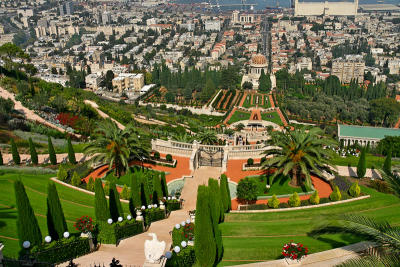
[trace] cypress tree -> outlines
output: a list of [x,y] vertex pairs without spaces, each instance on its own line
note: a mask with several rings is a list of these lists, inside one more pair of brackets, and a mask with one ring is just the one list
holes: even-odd
[[96,179],[95,182],[95,212],[96,220],[99,221],[106,221],[110,218],[110,214],[109,211],[105,194],[101,180],[102,179]]
[[111,183],[110,185],[109,198],[109,206],[111,218],[112,218],[115,223],[117,221],[119,216],[123,216],[123,212],[120,200],[118,191],[117,191],[115,183]]
[[71,141],[70,137],[69,136],[67,140],[68,154],[68,159],[71,164],[76,164],[75,152],[74,151]]
[[228,212],[230,207],[230,198],[228,194],[227,190],[229,190],[227,183],[227,178],[225,174],[224,173],[221,177],[220,181],[221,181],[220,187],[222,202],[223,202],[224,212]]
[[50,162],[52,165],[56,165],[57,164],[57,160],[56,155],[53,144],[52,143],[51,137],[49,135],[48,137],[48,150]]
[[129,206],[131,214],[135,215],[135,208],[139,207],[141,206],[140,191],[138,182],[138,178],[135,172],[134,174],[131,173],[130,181],[131,181],[131,193],[129,201]]
[[60,201],[57,190],[55,185],[52,181],[48,186],[47,205],[47,221],[48,231],[53,240],[57,240],[62,238],[64,232],[68,230],[65,218]]
[[392,173],[391,169],[392,163],[391,161],[392,157],[392,149],[390,148],[388,152],[384,162],[383,169],[386,174],[391,175]]
[[0,149],[0,166],[2,166],[4,164],[2,154]]
[[198,191],[196,207],[196,216],[195,239],[195,249],[196,261],[198,265],[202,267],[206,267],[213,266],[216,258],[216,245],[213,233],[213,225],[209,205],[209,191],[207,187],[203,185],[198,186]]
[[163,194],[163,192],[161,184],[160,177],[157,175],[153,175],[153,204],[159,204],[159,199],[162,198]]
[[366,153],[364,147],[361,151],[361,153],[357,167],[357,174],[358,178],[363,178],[365,176],[366,172]]
[[227,178],[226,175],[225,176],[224,181],[225,179],[226,193],[227,191],[226,198],[228,200],[226,200],[228,204],[228,208],[227,211],[228,213],[231,209],[231,196],[229,187],[229,183]]
[[213,224],[214,237],[216,245],[217,250],[216,257],[216,263],[219,262],[222,257],[223,248],[222,243],[222,239],[221,232],[218,225],[221,220],[221,212],[222,210],[220,204],[222,204],[220,198],[219,199],[220,191],[218,184],[218,181],[214,180],[215,179],[210,178],[208,182],[209,198],[209,206],[212,220]]
[[31,162],[35,165],[39,164],[38,163],[38,157],[35,146],[31,138],[29,138],[29,146],[31,158]]
[[20,156],[16,145],[14,139],[11,139],[11,146],[12,156],[14,163],[14,164],[19,165],[20,163]]
[[148,203],[146,195],[146,191],[144,187],[145,187],[144,183],[141,183],[140,187],[140,191],[141,205],[147,207]]
[[169,194],[168,189],[167,183],[166,180],[165,172],[162,172],[161,175],[161,186],[163,194],[164,197],[168,197]]
[[216,199],[216,204],[218,212],[218,223],[222,222],[224,219],[224,212],[225,212],[222,198],[220,186],[217,180],[210,178],[208,182],[208,184],[212,193],[213,193]]
[[29,241],[32,246],[38,245],[42,243],[42,235],[38,223],[37,219],[31,206],[23,184],[19,179],[14,184],[17,212],[18,213],[17,220],[17,226],[19,241],[21,248],[24,241]]

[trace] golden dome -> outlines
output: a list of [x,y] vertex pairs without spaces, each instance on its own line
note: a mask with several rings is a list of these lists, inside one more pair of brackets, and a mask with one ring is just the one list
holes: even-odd
[[265,56],[261,54],[256,54],[256,55],[252,57],[252,64],[257,65],[262,65],[267,64],[267,60]]

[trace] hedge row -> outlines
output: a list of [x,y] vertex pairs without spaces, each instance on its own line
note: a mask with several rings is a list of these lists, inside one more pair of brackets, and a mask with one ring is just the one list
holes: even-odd
[[65,238],[59,239],[61,240],[51,242],[51,243],[33,247],[30,254],[34,255],[35,259],[40,262],[47,262],[56,264],[64,262],[78,257],[90,253],[89,239],[87,238],[75,237],[73,236],[67,239]]
[[122,239],[136,235],[144,232],[143,226],[142,222],[138,221],[132,219],[130,222],[126,220],[122,222],[112,223],[114,224],[109,224],[105,222],[98,222],[99,232],[98,239],[100,243],[107,244],[117,244]]
[[236,95],[236,90],[233,90],[232,94],[226,106],[227,109],[229,109],[232,103],[232,102]]
[[144,221],[146,226],[150,225],[153,222],[161,220],[166,218],[166,215],[165,210],[161,210],[160,208],[152,208],[154,209],[146,210],[145,209],[144,216]]
[[219,102],[224,94],[222,90],[221,89],[218,93],[218,95],[213,103],[212,102],[212,107],[216,109],[217,108],[216,106]]
[[168,211],[172,211],[179,210],[181,207],[181,202],[177,200],[168,200],[170,201],[166,201],[166,204],[165,202]]
[[166,266],[169,267],[185,267],[192,266],[194,265],[196,260],[195,251],[193,246],[188,246],[186,247],[181,249],[181,250],[178,254],[173,251],[171,259],[170,259],[166,262]]

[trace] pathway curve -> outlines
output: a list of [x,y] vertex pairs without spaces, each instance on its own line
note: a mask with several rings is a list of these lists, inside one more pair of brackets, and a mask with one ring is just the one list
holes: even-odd
[[[0,96],[6,99],[11,99],[14,103],[14,109],[17,110],[23,114],[27,120],[34,121],[52,128],[64,133],[66,130],[47,121],[38,115],[32,110],[29,109],[24,106],[23,106],[21,102],[16,100],[14,95],[6,90],[4,88],[0,87]],[[81,135],[69,133],[70,134],[80,139]]]
[[114,257],[118,259],[123,266],[142,266],[145,261],[144,248],[144,244],[145,240],[152,240],[148,233],[156,233],[158,240],[165,241],[167,245],[168,250],[172,242],[171,236],[169,233],[177,223],[180,223],[189,218],[188,211],[196,209],[197,189],[198,185],[207,184],[209,177],[213,177],[216,178],[220,176],[221,172],[220,168],[202,167],[193,172],[193,178],[187,178],[180,198],[185,199],[183,209],[177,211],[173,211],[170,216],[166,219],[152,223],[148,231],[146,232],[121,241],[118,247],[111,245],[102,245],[99,250],[93,253],[78,258],[73,261],[81,266],[93,266],[93,264],[108,264]]
[[125,126],[120,123],[114,119],[112,118],[107,114],[100,110],[98,105],[94,102],[89,100],[84,100],[84,103],[89,105],[97,111],[99,115],[103,118],[109,118],[114,122],[115,122],[120,129],[123,130],[125,129]]

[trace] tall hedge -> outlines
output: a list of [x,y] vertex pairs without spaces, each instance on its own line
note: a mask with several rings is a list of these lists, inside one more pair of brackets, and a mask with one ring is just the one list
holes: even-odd
[[111,183],[110,185],[109,198],[109,206],[111,218],[112,218],[114,222],[116,222],[118,218],[118,217],[123,216],[123,212],[119,194],[116,187],[115,183]]
[[358,178],[363,178],[365,176],[366,172],[366,152],[364,148],[363,148],[361,152],[361,153],[357,167],[357,174]]
[[163,194],[163,192],[159,175],[157,174],[155,175],[153,175],[153,204],[159,204],[159,200],[162,198]]
[[219,182],[213,179],[211,177],[208,182],[209,198],[209,205],[211,216],[213,223],[214,237],[216,245],[217,250],[216,257],[216,263],[220,261],[222,258],[223,249],[221,232],[219,228],[219,222],[222,221],[221,216],[221,210],[222,212],[221,206],[222,202],[220,198],[220,191],[218,183]]
[[56,155],[53,144],[52,143],[51,137],[49,135],[48,137],[48,150],[50,162],[52,165],[56,165],[57,164],[57,160]]
[[391,162],[392,156],[392,149],[390,148],[388,152],[384,162],[383,169],[386,174],[391,175],[392,173],[391,167],[392,165],[392,160]]
[[110,213],[108,207],[106,198],[101,179],[96,179],[95,182],[95,212],[96,220],[99,221],[107,221],[110,217]]
[[145,187],[145,185],[146,184],[142,183],[140,185],[140,193],[141,205],[145,206],[146,208],[149,203],[147,199]]
[[130,193],[131,193],[129,201],[129,205],[130,211],[132,215],[135,215],[135,208],[140,207],[141,205],[140,192],[138,180],[136,173],[131,173],[130,182],[131,180],[131,189]]
[[225,213],[221,192],[220,186],[217,180],[210,178],[208,182],[210,189],[215,195],[216,199],[216,204],[218,209],[219,215],[218,219],[218,223],[223,222],[224,218],[224,213]]
[[216,258],[216,245],[213,233],[213,225],[209,205],[209,190],[205,185],[201,185],[198,187],[198,191],[196,207],[196,214],[195,237],[195,252],[197,264],[202,267],[206,267],[213,266]]
[[31,160],[32,163],[36,165],[38,164],[38,155],[34,144],[31,138],[29,138],[29,145]]
[[168,191],[168,187],[167,185],[165,172],[162,172],[161,175],[161,185],[163,193],[163,197],[168,197],[169,193]]
[[0,166],[2,166],[4,164],[2,154],[0,149]]
[[32,246],[38,245],[42,243],[42,235],[35,215],[30,203],[23,184],[19,179],[14,184],[17,212],[18,216],[17,217],[17,229],[19,238],[19,242],[22,248],[23,241],[29,241]]
[[11,148],[12,156],[14,163],[14,164],[19,165],[21,160],[20,157],[17,147],[15,143],[14,139],[11,139]]
[[68,136],[67,141],[68,155],[68,159],[71,164],[76,164],[76,159],[74,150],[71,142],[71,138],[69,137]]
[[53,240],[57,240],[63,237],[64,232],[68,231],[67,225],[58,194],[55,184],[52,182],[48,184],[47,207],[47,225],[49,234]]
[[221,174],[220,184],[220,188],[222,201],[223,203],[225,213],[226,212],[228,212],[230,207],[230,198],[228,194],[228,192],[227,177],[224,173],[222,176]]

